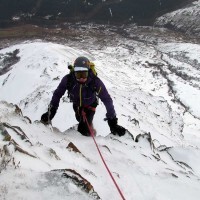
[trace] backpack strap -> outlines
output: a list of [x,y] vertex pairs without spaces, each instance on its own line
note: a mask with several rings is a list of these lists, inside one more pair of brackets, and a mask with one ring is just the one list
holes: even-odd
[[95,68],[95,64],[92,62],[90,62],[90,68],[94,75],[97,76],[97,73]]
[[[97,76],[93,74],[91,78],[92,78],[92,80],[88,86],[89,87],[91,88],[94,93],[95,91],[96,97],[96,102],[98,106],[99,103],[99,92],[101,91],[98,91],[98,88],[96,86],[96,80],[99,78]],[[100,90],[101,90],[101,88],[99,89]]]
[[[89,87],[91,88],[93,92],[97,92],[96,83],[97,76],[95,75],[94,74],[92,70],[93,69],[89,69],[89,74],[90,78],[92,79],[88,86]],[[91,74],[90,72],[91,70],[92,72]]]
[[73,87],[74,83],[74,79],[73,72],[69,72],[71,73],[67,74],[67,88],[66,86],[68,93],[68,97],[70,100],[71,102],[70,93]]

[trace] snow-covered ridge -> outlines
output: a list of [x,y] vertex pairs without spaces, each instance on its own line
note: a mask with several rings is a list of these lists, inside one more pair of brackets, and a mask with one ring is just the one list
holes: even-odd
[[184,8],[164,15],[160,17],[156,20],[155,25],[168,27],[169,28],[173,28],[176,30],[182,31],[183,32],[187,34],[195,35],[199,37],[200,35],[200,19],[199,21],[200,15],[200,0],[196,1]]
[[[8,62],[3,62],[5,57],[8,61],[8,53],[18,49],[16,57],[20,58],[14,61],[7,72],[0,76],[0,187],[2,199],[11,199],[14,195],[17,200],[22,199],[77,199],[93,199],[114,200],[120,198],[98,155],[97,151],[91,138],[82,136],[76,131],[76,122],[71,104],[66,95],[62,98],[58,112],[52,122],[54,128],[44,126],[38,121],[42,113],[46,111],[53,92],[62,78],[68,71],[67,64],[73,62],[78,55],[85,55],[95,62],[98,75],[103,81],[113,98],[119,123],[128,129],[134,137],[134,141],[128,136],[120,137],[109,135],[109,129],[107,123],[103,120],[105,116],[105,109],[101,102],[97,108],[94,123],[97,133],[96,139],[103,154],[126,199],[150,200],[149,199],[166,200],[170,198],[180,200],[185,198],[195,200],[199,198],[199,185],[200,173],[199,162],[200,140],[199,136],[200,124],[199,120],[200,110],[197,106],[199,99],[199,45],[182,43],[159,43],[154,46],[135,41],[120,38],[119,43],[115,46],[109,45],[101,47],[91,48],[86,52],[72,45],[59,45],[51,42],[31,41],[12,46],[0,51],[2,61],[0,69],[4,68]],[[82,186],[80,182],[86,183],[87,187]],[[195,98],[187,98],[192,94]]]
[[[51,129],[38,122],[31,123],[15,105],[8,104],[5,102],[0,102],[1,117],[0,118],[0,148],[1,152],[0,163],[0,187],[1,191],[0,196],[3,199],[11,199],[14,195],[16,199],[36,199],[34,198],[45,199],[50,198],[55,200],[60,199],[119,199],[118,194],[103,166],[91,138],[82,136],[73,128],[62,133],[55,129]],[[126,136],[120,138],[115,136],[99,137],[95,137],[101,150],[125,196],[128,199],[149,199],[149,197],[156,199],[167,199],[174,196],[178,199],[186,198],[197,199],[199,195],[199,181],[200,171],[198,165],[200,159],[199,149],[187,146],[183,146],[169,147],[162,145],[156,148],[154,142],[149,134],[137,135],[135,143],[130,137]],[[187,191],[183,192],[182,187],[188,187]]]

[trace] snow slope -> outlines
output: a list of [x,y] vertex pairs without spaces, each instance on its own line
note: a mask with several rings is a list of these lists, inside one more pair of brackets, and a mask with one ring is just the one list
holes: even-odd
[[[106,110],[100,101],[94,121],[94,125],[97,131],[97,142],[108,164],[126,199],[156,199],[160,200],[177,199],[198,199],[200,194],[200,160],[200,125],[199,120],[200,112],[197,106],[199,101],[199,74],[198,70],[199,62],[199,45],[171,43],[166,44],[160,43],[154,46],[135,41],[121,40],[116,46],[110,45],[84,51],[72,46],[39,41],[29,41],[0,50],[2,68],[6,67],[3,61],[9,52],[19,49],[20,60],[12,65],[11,69],[0,77],[0,132],[0,173],[0,199],[36,199],[98,199],[109,200],[121,199],[103,165],[93,142],[92,138],[81,136],[76,130],[76,122],[71,104],[66,95],[62,98],[57,115],[52,121],[53,127],[47,127],[39,122],[41,114],[45,112],[55,89],[64,75],[68,73],[67,64],[73,62],[77,56],[85,55],[95,62],[98,75],[106,85],[108,90],[113,98],[115,107],[120,124],[128,129],[136,139],[134,141],[127,135],[120,137],[110,135],[108,126],[104,120]],[[74,176],[84,181],[77,182]],[[93,187],[86,187],[83,182]],[[74,148],[74,144],[78,148],[79,152]]]

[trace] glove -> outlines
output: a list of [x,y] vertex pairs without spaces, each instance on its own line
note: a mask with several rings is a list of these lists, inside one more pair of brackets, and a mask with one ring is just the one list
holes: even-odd
[[118,118],[117,119],[116,117],[112,119],[108,119],[108,124],[110,128],[112,134],[122,136],[125,134],[126,130],[125,128],[117,124]]
[[56,108],[51,105],[49,105],[48,110],[48,112],[44,113],[41,117],[41,122],[45,124],[49,124],[51,120],[52,120],[56,113],[57,109],[58,108]]

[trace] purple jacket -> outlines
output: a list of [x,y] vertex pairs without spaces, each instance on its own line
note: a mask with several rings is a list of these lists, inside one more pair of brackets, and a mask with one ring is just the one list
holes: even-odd
[[81,84],[77,81],[76,80],[74,75],[72,75],[70,79],[68,75],[64,76],[57,88],[54,92],[53,95],[51,102],[51,105],[57,108],[59,104],[61,98],[65,93],[68,87],[69,83],[68,84],[69,78],[71,83],[69,94],[70,94],[70,99],[73,103],[74,105],[82,107],[90,105],[96,101],[96,96],[98,96],[104,104],[106,108],[107,112],[106,117],[109,118],[114,118],[116,115],[112,99],[109,94],[105,86],[101,80],[91,72],[90,72],[87,80],[85,84]]

